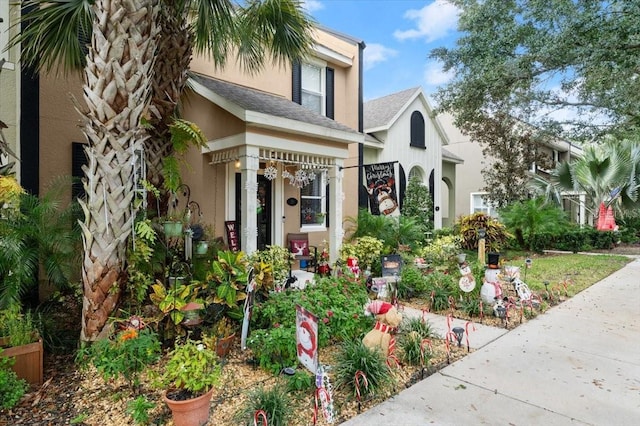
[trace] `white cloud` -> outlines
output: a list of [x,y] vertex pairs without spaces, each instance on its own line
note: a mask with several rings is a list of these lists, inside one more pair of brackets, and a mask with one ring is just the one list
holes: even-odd
[[302,0],[301,3],[302,7],[309,13],[325,8],[321,1],[317,0]]
[[394,37],[400,40],[424,38],[428,43],[447,36],[451,32],[457,28],[457,24],[459,11],[457,7],[445,0],[436,0],[419,10],[411,9],[405,13],[404,18],[416,22],[416,28],[403,31],[397,29],[394,33]]
[[427,85],[432,86],[437,86],[442,85],[447,83],[453,79],[455,75],[453,70],[446,72],[444,71],[441,63],[437,61],[431,61],[427,63],[424,69],[424,80]]
[[372,43],[367,45],[364,51],[364,69],[366,70],[370,69],[379,63],[387,61],[390,58],[396,56],[398,52],[392,49],[386,47],[380,44]]

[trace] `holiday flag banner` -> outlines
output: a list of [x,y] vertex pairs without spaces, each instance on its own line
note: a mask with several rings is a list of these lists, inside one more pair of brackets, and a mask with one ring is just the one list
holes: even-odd
[[363,166],[365,175],[366,189],[369,195],[369,207],[371,214],[376,215],[397,216],[401,215],[398,203],[398,198],[396,190],[395,167],[395,162],[383,163],[371,164]]
[[296,305],[296,334],[297,356],[300,363],[312,373],[315,375],[318,367],[318,352],[317,348],[318,336],[318,321],[316,316],[299,305]]

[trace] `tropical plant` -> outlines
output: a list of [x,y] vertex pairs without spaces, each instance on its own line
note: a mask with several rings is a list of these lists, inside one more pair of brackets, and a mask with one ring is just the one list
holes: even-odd
[[86,343],[81,347],[76,356],[76,361],[84,368],[93,365],[104,380],[108,381],[119,378],[123,378],[127,380],[131,389],[140,385],[139,374],[152,364],[158,361],[161,355],[161,346],[156,333],[148,327],[140,330],[133,328],[127,328],[116,333],[112,339],[102,339],[90,345]]
[[292,416],[292,402],[285,386],[278,384],[268,389],[262,386],[250,391],[245,403],[235,414],[235,420],[237,425],[251,426],[255,425],[255,415],[256,411],[261,410],[266,414],[266,424],[277,426],[285,426],[289,424]]
[[235,252],[229,250],[218,252],[218,258],[212,262],[211,267],[207,275],[207,284],[213,292],[213,299],[209,298],[211,302],[225,306],[227,309],[227,315],[240,319],[243,314],[238,304],[246,299],[247,295],[245,291],[248,277],[247,270],[247,262],[243,251]]
[[505,246],[510,235],[503,224],[496,219],[481,212],[477,212],[472,214],[458,217],[455,226],[456,230],[462,238],[461,243],[462,248],[469,250],[477,250],[479,237],[478,230],[485,229],[485,242],[487,250],[494,252],[498,252]]
[[375,238],[381,241],[383,246],[382,250],[386,253],[393,253],[397,252],[405,245],[414,250],[424,238],[424,234],[426,230],[419,219],[415,217],[404,215],[398,217],[394,217],[382,215],[374,215],[365,209],[360,209],[357,218],[349,217],[344,220],[348,227],[349,237],[347,241],[351,242],[358,241],[364,237],[371,238]]
[[[21,21],[23,30],[10,40],[10,47],[21,45],[21,60],[24,66],[47,71],[60,67],[66,71],[84,68],[86,104],[84,132],[89,142],[85,150],[88,160],[83,185],[88,198],[81,202],[86,217],[82,223],[84,250],[83,274],[84,302],[81,337],[85,340],[97,339],[119,300],[122,287],[126,280],[125,251],[137,208],[131,208],[134,193],[134,154],[146,152],[150,182],[159,185],[162,160],[171,154],[172,144],[169,130],[185,85],[193,46],[199,52],[210,54],[216,64],[222,66],[233,51],[246,70],[256,71],[263,67],[267,59],[282,63],[303,58],[311,46],[311,22],[296,0],[256,0],[240,3],[230,1],[200,0],[175,2],[146,0],[123,1],[55,0],[31,0],[25,6]],[[142,125],[143,117],[148,111],[153,136],[149,139]],[[86,54],[86,38],[92,39]]]
[[[396,379],[387,364],[384,356],[380,350],[374,350],[366,347],[360,339],[355,339],[343,342],[337,354],[334,368],[335,382],[335,387],[343,389],[354,397],[359,394],[366,396],[376,395],[394,384]],[[360,377],[361,373],[366,379],[366,385]],[[359,392],[356,390],[359,386]]]
[[294,259],[292,252],[285,247],[270,245],[264,250],[260,250],[256,251],[250,255],[248,260],[253,270],[253,275],[256,285],[256,291],[262,292],[264,296],[277,285],[282,285],[288,277],[290,266]]
[[215,352],[215,348],[212,341],[187,339],[183,342],[179,343],[168,353],[169,358],[164,370],[156,384],[163,387],[187,392],[193,397],[203,394],[219,383],[221,376],[221,365]]
[[428,262],[433,265],[446,265],[451,262],[455,255],[459,253],[461,249],[461,237],[451,235],[437,238],[431,243],[422,248],[417,253]]
[[340,255],[343,262],[346,263],[348,257],[353,257],[357,258],[361,269],[373,268],[373,266],[380,263],[380,257],[383,250],[383,242],[375,237],[369,236],[361,236],[353,243],[345,243],[341,246]]
[[521,202],[516,202],[500,210],[500,216],[502,221],[505,225],[514,235],[520,247],[527,250],[531,250],[533,241],[538,234],[545,232],[559,232],[568,228],[569,222],[564,212],[556,205],[548,203],[542,198],[536,198]]
[[[13,304],[21,304],[24,294],[38,284],[38,274],[40,267],[45,272],[47,280],[57,288],[66,288],[71,286],[70,281],[78,274],[77,265],[80,236],[78,227],[74,226],[74,216],[77,212],[77,203],[64,204],[60,201],[64,198],[69,187],[67,180],[62,179],[53,183],[43,195],[38,197],[18,191],[12,207],[2,209],[0,224],[0,309]],[[4,187],[5,194],[11,191]]]
[[621,140],[609,138],[600,144],[592,144],[584,147],[582,156],[569,162],[560,162],[552,172],[548,180],[539,176],[535,177],[532,186],[541,194],[559,204],[561,200],[563,190],[583,192],[587,194],[586,207],[597,219],[599,212],[599,207],[601,203],[614,206],[621,212],[635,212],[640,206],[638,191],[640,187],[640,141],[627,139]]
[[19,379],[11,367],[16,360],[2,356],[2,350],[0,347],[0,410],[10,409],[17,404],[26,392],[28,388],[27,382],[23,379]]
[[197,282],[188,283],[184,283],[174,278],[176,281],[166,287],[161,282],[157,281],[151,286],[153,291],[150,295],[150,299],[158,308],[164,317],[167,314],[175,326],[179,325],[185,318],[185,312],[181,309],[186,305],[191,302],[204,304],[204,300],[198,297],[201,288],[201,284]]

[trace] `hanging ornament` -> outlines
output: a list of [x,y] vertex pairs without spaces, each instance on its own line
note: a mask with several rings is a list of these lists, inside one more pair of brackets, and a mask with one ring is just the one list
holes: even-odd
[[276,178],[277,176],[277,168],[272,165],[271,165],[265,169],[263,173],[264,177],[270,181]]

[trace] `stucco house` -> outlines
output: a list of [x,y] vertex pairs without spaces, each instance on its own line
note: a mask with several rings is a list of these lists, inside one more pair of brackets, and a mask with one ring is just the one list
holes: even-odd
[[[479,143],[472,141],[468,135],[464,135],[453,123],[453,117],[446,113],[438,116],[449,139],[449,144],[447,148],[450,152],[464,160],[458,167],[457,190],[455,196],[455,210],[459,216],[479,212],[494,216],[497,215],[496,209],[483,198],[487,193],[483,189],[486,185],[481,171],[487,167],[491,167],[492,159],[484,156],[482,152],[482,147]],[[566,140],[556,140],[548,143],[543,149],[551,160],[553,167],[560,161],[568,161],[580,156],[582,151],[580,147]],[[585,194],[575,193],[564,193],[563,207],[573,221],[580,224],[591,223],[593,219],[585,208]],[[532,164],[530,170],[543,176],[548,175],[549,171]]]
[[449,144],[448,136],[435,115],[421,87],[415,87],[368,101],[364,103],[364,132],[368,135],[364,150],[364,164],[395,162],[399,184],[400,200],[410,178],[416,175],[429,188],[434,208],[434,229],[451,225],[456,215],[455,197],[456,187],[456,168],[463,162],[461,158],[453,154],[443,147]]

